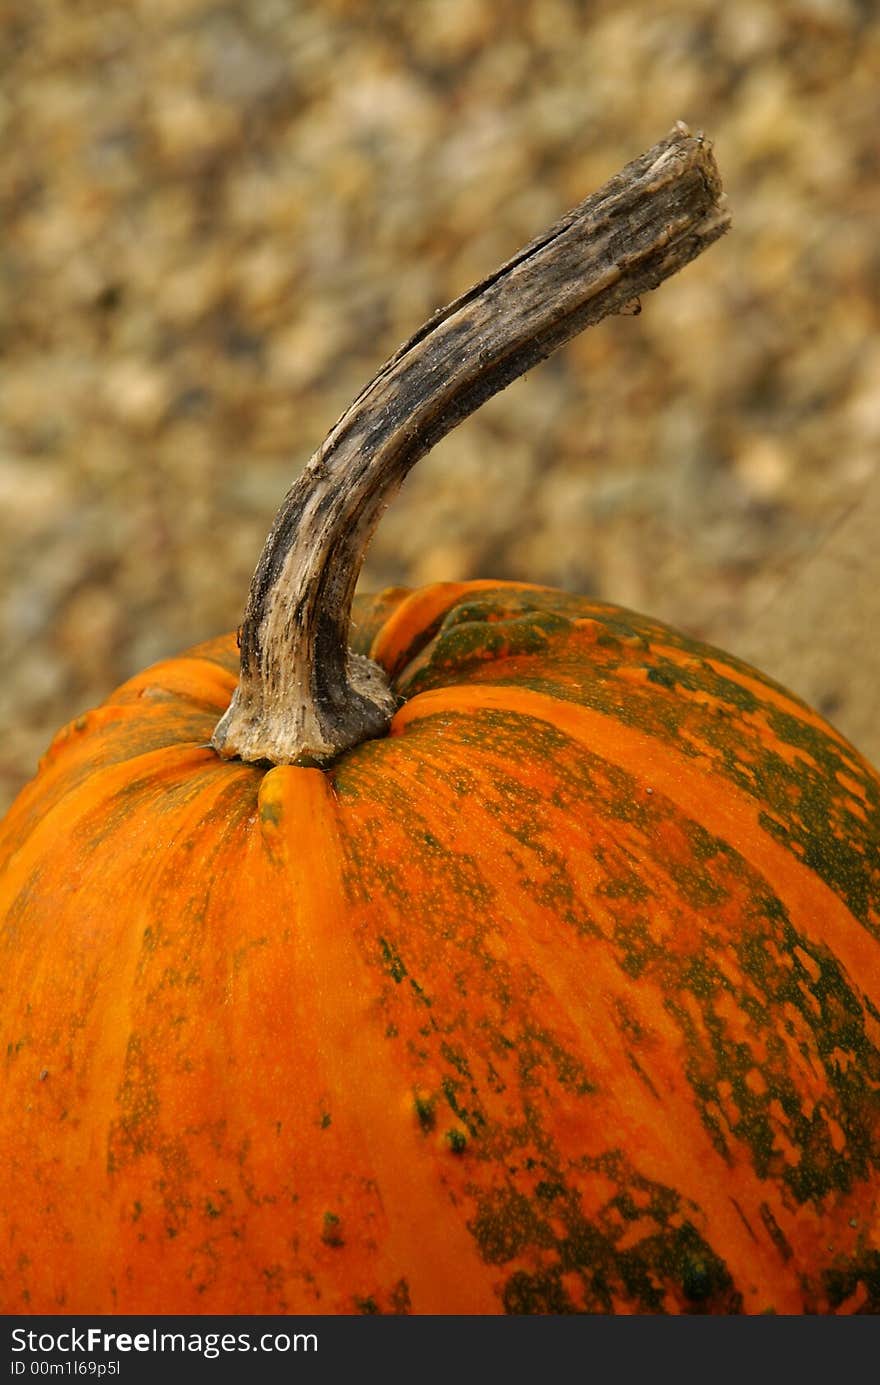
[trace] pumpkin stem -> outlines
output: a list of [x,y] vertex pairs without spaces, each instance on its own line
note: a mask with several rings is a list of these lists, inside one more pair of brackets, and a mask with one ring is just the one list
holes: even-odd
[[380,516],[415,462],[464,417],[584,328],[615,312],[633,311],[633,302],[684,266],[727,230],[730,221],[709,142],[679,122],[670,134],[472,289],[434,315],[381,369],[341,417],[290,490],[277,514],[253,578],[240,634],[241,674],[231,705],[215,729],[212,744],[220,756],[254,762],[324,764],[348,747],[385,733],[396,703],[384,673],[374,662],[349,652],[347,640],[352,600],[365,551]]

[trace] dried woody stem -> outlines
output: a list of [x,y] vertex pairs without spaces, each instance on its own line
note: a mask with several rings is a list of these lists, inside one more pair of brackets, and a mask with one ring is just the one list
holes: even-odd
[[231,704],[215,731],[212,744],[221,756],[254,762],[324,764],[343,750],[385,732],[396,703],[381,668],[347,649],[352,599],[365,551],[379,518],[412,466],[442,437],[478,406],[587,326],[623,309],[691,261],[728,228],[729,218],[710,144],[680,123],[668,135],[496,271],[435,315],[395,354],[345,412],[288,493],[275,520],[253,578],[241,632],[241,678]]

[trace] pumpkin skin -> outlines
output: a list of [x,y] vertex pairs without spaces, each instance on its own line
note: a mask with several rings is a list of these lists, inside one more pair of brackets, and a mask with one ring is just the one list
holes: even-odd
[[484,581],[357,598],[351,642],[385,667],[403,701],[388,735],[344,753],[328,770],[224,762],[205,744],[237,681],[237,653],[232,635],[150,668],[60,734],[0,829],[0,1010],[6,1069],[0,1128],[0,1305],[6,1313],[824,1313],[880,1310],[880,779],[849,743],[798,699],[738,660],[634,613],[549,589]]

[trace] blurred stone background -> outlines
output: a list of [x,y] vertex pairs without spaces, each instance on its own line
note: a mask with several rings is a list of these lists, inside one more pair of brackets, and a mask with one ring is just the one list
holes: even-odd
[[[677,0],[664,4],[587,0],[319,0],[4,0],[0,97],[0,570],[0,807],[26,779],[54,730],[141,666],[237,624],[261,543],[287,486],[352,396],[435,307],[454,297],[683,119],[712,136],[734,215],[734,231],[643,304],[642,316],[608,320],[491,402],[421,462],[377,531],[361,586],[492,575],[562,585],[649,612],[753,659],[819,705],[874,759],[879,761],[880,528],[864,521],[880,451],[880,20],[875,0]],[[835,589],[822,562],[836,535],[846,563]]]

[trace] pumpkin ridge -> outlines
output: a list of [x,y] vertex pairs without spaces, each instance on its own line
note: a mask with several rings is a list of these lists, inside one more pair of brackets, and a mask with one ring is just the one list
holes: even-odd
[[[0,1148],[0,1161],[13,1188],[19,1176],[25,1184],[35,1176],[54,1185],[62,1212],[53,1200],[27,1222],[28,1257],[18,1263],[22,1289],[30,1280],[51,1282],[51,1290],[38,1290],[35,1282],[32,1299],[60,1311],[97,1311],[105,1303],[108,1269],[111,1285],[116,1274],[123,1281],[119,1261],[125,1245],[111,1210],[108,1210],[107,1193],[92,1199],[78,1187],[91,1185],[94,1170],[112,1164],[113,1121],[104,1114],[116,1111],[126,1057],[133,1035],[131,997],[136,993],[133,985],[145,949],[156,946],[142,926],[150,908],[150,892],[142,886],[169,870],[168,851],[156,851],[150,867],[136,858],[140,888],[126,910],[105,910],[98,915],[103,933],[95,927],[95,910],[72,915],[73,935],[69,932],[60,959],[41,954],[33,934],[34,922],[52,928],[68,882],[62,865],[53,860],[51,867],[61,877],[54,892],[55,908],[45,906],[36,922],[29,908],[21,921],[27,927],[17,946],[15,897],[6,921],[2,988],[10,996],[38,993],[56,997],[57,1009],[44,1005],[20,1016],[24,1028],[7,1069],[8,1100],[29,1106],[38,1096],[45,1119],[37,1122],[25,1152],[14,1139]],[[207,785],[184,780],[178,784],[184,802],[173,813],[174,829],[170,841],[178,841],[196,827],[202,828],[219,803],[235,800],[237,787],[222,775],[213,775]],[[69,1234],[90,1248],[88,1263],[75,1265],[76,1284],[56,1278]],[[93,845],[101,846],[102,803],[93,799],[83,805],[78,826],[87,831],[91,822]],[[58,1187],[56,1129],[60,1121],[64,1132],[64,1168],[70,1183],[66,1196]],[[13,1243],[21,1228],[15,1210],[21,1204],[12,1193],[7,1214]],[[146,794],[165,794],[159,778],[142,780]],[[114,871],[130,871],[124,853],[117,854]],[[87,1085],[91,1097],[80,1118],[82,1088]],[[119,1204],[119,1192],[109,1197],[109,1209]],[[90,1042],[83,1044],[79,1036],[88,1025]],[[19,1007],[5,1007],[9,1023]],[[22,1310],[28,1300],[11,1291]],[[231,826],[225,813],[219,819],[225,831]],[[60,1026],[57,1015],[68,1016],[69,1027]],[[96,1023],[91,1007],[100,1006],[100,1016]],[[36,1081],[41,1068],[48,1081]],[[118,1042],[121,1033],[129,1033],[125,1043]],[[0,1127],[0,1138],[13,1129]],[[136,908],[143,901],[140,920]]]
[[213,713],[224,710],[229,704],[236,682],[234,674],[217,661],[203,657],[196,657],[190,652],[176,658],[165,659],[151,665],[116,687],[107,700],[108,704],[123,705],[137,699],[155,697],[170,700],[174,699],[206,709]]
[[695,644],[682,652],[677,665],[657,658],[655,649],[633,633],[616,638],[592,618],[574,619],[567,634],[564,615],[554,632],[547,620],[537,621],[536,637],[544,626],[546,643],[532,641],[539,652],[528,652],[530,637],[518,634],[516,621],[499,623],[492,638],[481,639],[477,625],[458,625],[440,640],[414,664],[402,689],[410,701],[425,691],[456,685],[514,687],[596,710],[672,746],[748,794],[766,809],[765,827],[832,884],[862,924],[880,932],[880,860],[865,860],[863,840],[871,812],[880,820],[880,793],[873,773],[851,745],[824,734],[820,723],[798,716],[796,701],[785,711],[773,701],[760,702],[756,693],[716,673]]
[[[63,782],[68,766],[53,765],[44,778],[47,786],[55,774],[61,782],[56,785],[57,797],[46,803],[43,774],[24,790],[2,825],[10,840],[21,839],[21,844],[9,855],[0,884],[0,898],[9,897],[10,883],[21,870],[25,860],[46,855],[45,838],[51,839],[57,827],[56,815],[60,815],[68,799],[75,803],[81,819],[95,810],[96,800],[105,793],[107,802],[119,793],[133,794],[135,787],[131,781],[132,766],[143,772],[137,783],[148,784],[156,780],[177,775],[183,778],[192,772],[191,757],[197,757],[195,765],[210,777],[216,777],[216,765],[208,749],[191,742],[173,742],[159,747],[118,759],[97,767],[92,763],[90,771],[84,765],[82,774],[69,783]],[[76,802],[77,793],[87,779],[89,791],[85,802]],[[27,826],[27,834],[22,833],[22,820]],[[29,791],[33,787],[33,802]]]
[[[718,837],[731,843],[755,868],[776,883],[789,910],[805,921],[799,927],[806,935],[828,943],[852,975],[866,982],[877,972],[871,926],[852,930],[853,917],[838,893],[764,827],[760,806],[733,783],[722,799],[711,775],[666,744],[661,751],[655,739],[598,711],[525,689],[463,684],[421,693],[398,710],[392,722],[391,736],[405,734],[407,727],[428,716],[466,713],[473,716],[494,710],[535,717],[547,722],[596,753],[645,778]],[[818,890],[822,903],[823,933],[815,929],[816,903],[810,892]],[[760,852],[751,845],[756,823],[762,827]],[[880,1002],[879,985],[873,1001]]]
[[368,655],[384,668],[390,680],[404,679],[411,664],[433,638],[443,621],[460,600],[474,594],[498,590],[504,592],[538,592],[551,590],[521,582],[480,579],[458,582],[440,582],[413,591],[400,603],[375,636]]
[[268,777],[275,776],[284,840],[297,848],[287,856],[287,888],[298,900],[301,933],[307,938],[308,992],[321,1019],[321,1054],[332,1099],[342,1106],[364,1139],[390,1230],[378,1259],[404,1268],[415,1313],[493,1312],[496,1308],[492,1276],[483,1271],[464,1228],[444,1215],[449,1203],[433,1157],[425,1157],[413,1111],[411,1090],[393,1062],[385,1039],[370,1044],[366,1037],[377,1024],[359,997],[370,993],[363,980],[368,966],[349,931],[324,946],[320,941],[347,912],[340,886],[344,875],[339,808],[331,783],[320,771],[278,766]]

